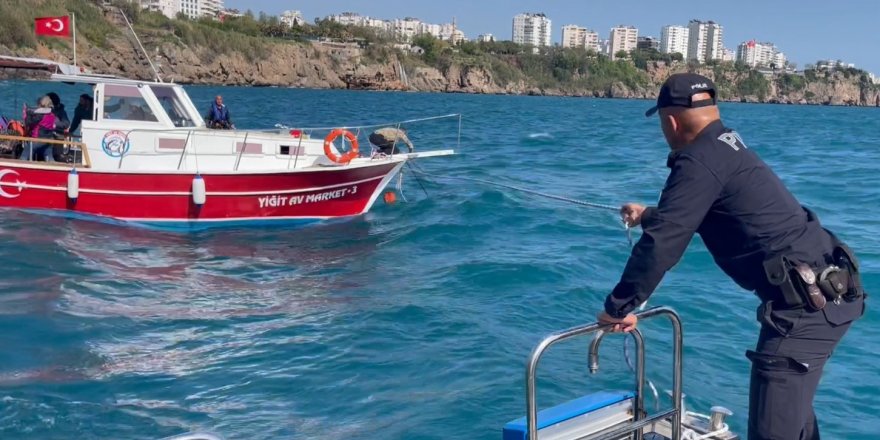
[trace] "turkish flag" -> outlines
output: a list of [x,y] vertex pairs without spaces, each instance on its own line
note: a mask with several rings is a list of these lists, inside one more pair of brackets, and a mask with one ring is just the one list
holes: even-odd
[[35,31],[36,35],[62,37],[70,37],[71,33],[69,16],[61,16],[59,17],[41,17],[35,19]]

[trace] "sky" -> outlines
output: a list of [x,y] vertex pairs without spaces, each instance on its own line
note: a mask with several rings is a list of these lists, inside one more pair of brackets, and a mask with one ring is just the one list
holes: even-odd
[[637,26],[640,36],[659,36],[661,27],[668,24],[686,25],[690,19],[712,20],[722,24],[724,45],[734,51],[739,43],[753,39],[773,43],[801,68],[820,59],[841,59],[880,76],[880,34],[877,30],[877,21],[880,16],[880,0],[704,0],[700,2],[679,0],[658,1],[642,0],[430,0],[374,0],[366,1],[344,0],[327,0],[304,2],[288,0],[225,0],[226,7],[276,15],[287,9],[300,10],[307,20],[347,11],[382,19],[416,17],[426,22],[439,24],[451,22],[453,17],[469,39],[490,32],[499,40],[511,40],[513,15],[524,12],[544,12],[552,21],[552,42],[560,42],[562,25],[574,24],[596,30],[602,38],[607,38],[611,27],[622,24]]

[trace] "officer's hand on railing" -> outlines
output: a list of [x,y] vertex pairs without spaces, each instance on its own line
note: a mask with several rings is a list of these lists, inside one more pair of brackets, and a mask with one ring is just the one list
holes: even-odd
[[620,213],[623,220],[629,227],[633,227],[640,224],[642,215],[646,208],[644,205],[637,204],[633,203],[628,203],[623,205],[620,209]]
[[597,316],[599,323],[605,325],[611,325],[609,332],[629,332],[635,329],[637,325],[638,319],[634,314],[629,314],[622,318],[615,318],[611,316],[606,312],[602,311]]

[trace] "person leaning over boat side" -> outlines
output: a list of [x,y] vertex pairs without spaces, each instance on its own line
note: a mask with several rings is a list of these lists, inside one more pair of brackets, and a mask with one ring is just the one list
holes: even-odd
[[377,147],[380,153],[389,154],[398,154],[399,150],[396,145],[399,142],[403,142],[408,146],[409,152],[413,152],[414,147],[407,135],[407,130],[404,128],[385,127],[377,130],[370,134],[369,139],[370,143]]
[[234,129],[235,127],[231,120],[227,106],[223,102],[222,96],[217,95],[212,103],[210,108],[205,118],[208,128],[223,129]]
[[752,291],[762,300],[756,314],[761,326],[756,348],[745,353],[751,364],[748,428],[748,439],[819,439],[819,429],[812,403],[826,361],[854,321],[864,314],[866,293],[862,287],[856,258],[848,247],[822,225],[814,213],[801,205],[759,155],[747,147],[738,133],[722,124],[716,101],[715,87],[709,79],[695,74],[673,74],[660,89],[657,105],[645,113],[648,117],[659,111],[661,129],[671,149],[666,164],[671,170],[656,207],[624,204],[620,213],[629,226],[641,225],[644,232],[632,251],[619,282],[606,299],[598,321],[610,325],[610,331],[632,331],[638,320],[631,312],[648,299],[664,275],[680,258],[697,231],[719,267],[742,288]]
[[[38,101],[38,108],[27,112],[26,125],[29,131],[29,136],[32,138],[55,139],[56,117],[53,111],[53,104],[51,98],[47,96],[43,96]],[[38,159],[42,158],[48,162],[54,162],[52,144],[46,143],[36,143],[33,141],[26,141],[19,159],[24,160]]]

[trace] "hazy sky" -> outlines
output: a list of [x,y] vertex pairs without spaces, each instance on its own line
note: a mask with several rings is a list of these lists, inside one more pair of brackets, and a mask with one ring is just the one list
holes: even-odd
[[430,1],[380,0],[363,1],[345,0],[327,0],[304,2],[281,0],[225,0],[226,7],[262,11],[275,15],[286,9],[299,9],[308,20],[345,11],[387,19],[412,16],[431,23],[451,22],[453,15],[469,39],[483,33],[492,33],[499,39],[511,39],[512,16],[522,12],[544,12],[552,21],[552,42],[560,42],[562,25],[575,24],[596,30],[602,38],[607,38],[611,27],[620,24],[637,26],[640,35],[659,36],[660,28],[668,23],[686,25],[690,19],[713,20],[723,25],[725,46],[734,50],[739,43],[752,39],[774,43],[800,67],[820,59],[841,59],[880,75],[880,32],[877,25],[880,14],[880,0],[737,0],[671,1],[625,0],[540,0],[434,0]]

